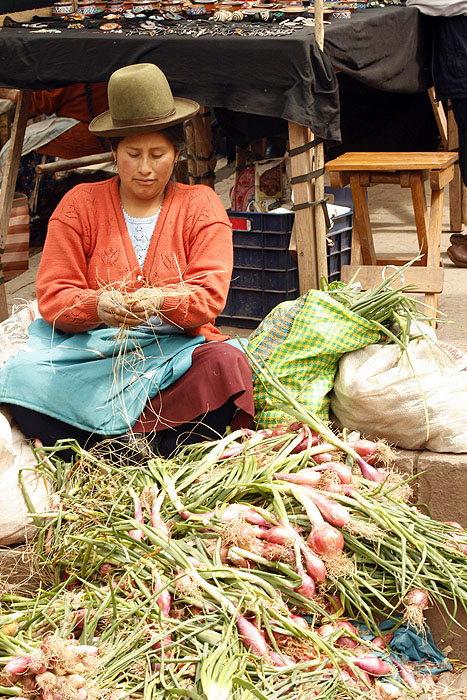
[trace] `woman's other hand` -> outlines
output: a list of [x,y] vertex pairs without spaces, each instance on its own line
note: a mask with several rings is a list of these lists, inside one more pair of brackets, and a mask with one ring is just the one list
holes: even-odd
[[126,297],[126,305],[129,311],[140,319],[141,322],[146,321],[160,310],[164,301],[164,292],[159,288],[147,288],[143,288]]
[[118,291],[113,290],[111,291],[104,291],[100,294],[98,302],[97,311],[99,317],[107,326],[114,327],[118,327],[131,328],[138,325],[145,319],[130,310],[128,303],[124,301],[124,296]]

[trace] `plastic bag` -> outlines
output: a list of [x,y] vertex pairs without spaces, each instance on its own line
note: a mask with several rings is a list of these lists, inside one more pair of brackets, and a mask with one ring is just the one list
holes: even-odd
[[398,345],[373,345],[348,354],[340,360],[331,398],[331,408],[337,420],[342,426],[360,431],[368,439],[383,438],[404,449],[426,449],[436,452],[450,452],[461,453],[467,451],[467,356],[456,348],[430,339],[418,338],[409,342],[409,355],[401,351]]
[[[303,296],[293,301],[284,302],[275,307],[250,336],[248,347],[260,364],[266,363],[286,388],[308,409],[318,414],[324,420],[328,419],[329,403],[329,392],[332,387],[339,359],[345,353],[375,342],[380,338],[379,331],[368,321],[352,312],[323,292],[311,290]],[[279,423],[292,420],[288,415],[270,405],[269,401],[274,402],[274,392],[254,376],[254,391],[255,407],[258,414],[257,422],[264,427],[273,427]],[[279,397],[275,403],[284,403]]]

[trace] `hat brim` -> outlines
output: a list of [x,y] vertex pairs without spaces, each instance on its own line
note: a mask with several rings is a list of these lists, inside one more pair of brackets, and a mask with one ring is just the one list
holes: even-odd
[[96,117],[89,123],[89,131],[99,136],[117,137],[132,134],[143,133],[151,131],[158,131],[183,122],[194,116],[200,110],[200,105],[195,101],[184,98],[174,98],[175,113],[163,121],[155,119],[153,123],[147,121],[143,124],[136,124],[121,126],[116,126],[113,121],[110,111],[107,111]]

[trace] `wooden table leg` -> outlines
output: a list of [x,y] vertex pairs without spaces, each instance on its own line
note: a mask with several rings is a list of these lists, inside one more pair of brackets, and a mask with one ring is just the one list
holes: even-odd
[[[0,193],[0,254],[2,256],[8,231],[9,221],[14,195],[25,130],[29,114],[30,92],[22,91],[19,96],[11,132],[11,137]],[[3,271],[0,258],[0,322],[8,317],[8,309]]]
[[357,221],[354,215],[352,218],[352,233],[351,248],[351,252],[350,265],[362,265],[362,254],[359,235]]
[[[321,221],[322,210],[316,215],[316,211],[322,207],[318,205],[295,210],[294,233],[298,260],[300,293],[303,294],[311,288],[318,289],[320,278],[327,277],[326,229],[323,225],[324,217]],[[317,164],[313,159],[312,149],[310,149],[291,157],[291,170],[293,178],[302,176],[312,172],[317,169]],[[289,121],[288,127],[290,151],[310,143],[314,138],[310,129]],[[303,181],[292,185],[294,204],[299,206],[300,204],[317,201],[315,183],[311,181]]]
[[356,228],[355,232],[358,236],[362,263],[366,265],[377,265],[376,257],[370,222],[367,198],[367,188],[362,186],[360,182],[360,172],[350,172],[350,185],[352,194],[354,210],[353,218],[356,223]]
[[[426,267],[439,268],[441,260],[440,248],[441,240],[444,193],[445,186],[440,180],[445,174],[432,171],[430,174],[431,196],[430,211],[427,243],[428,247],[426,259]],[[425,302],[430,308],[425,308],[424,311],[427,315],[436,318],[438,305],[438,294],[425,293]]]
[[427,265],[428,241],[428,214],[423,174],[420,172],[412,172],[410,175],[410,183],[415,222],[419,247],[419,251],[422,257],[421,264]]
[[[313,212],[315,224],[315,229],[317,253],[317,270],[319,279],[323,277],[328,280],[327,237],[328,229],[325,214],[322,206],[318,205],[313,208]],[[313,149],[313,156],[314,168],[317,170],[324,169],[325,162],[324,151],[324,142],[319,142]],[[323,201],[325,196],[325,178],[324,174],[314,179],[314,195],[315,201]],[[317,10],[315,4],[315,12]]]

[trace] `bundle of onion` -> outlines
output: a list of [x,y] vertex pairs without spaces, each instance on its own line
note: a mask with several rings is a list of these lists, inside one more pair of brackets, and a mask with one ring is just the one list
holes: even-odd
[[403,597],[403,602],[405,609],[403,617],[403,621],[406,621],[419,632],[423,633],[425,628],[424,612],[429,606],[429,599],[425,590],[420,588],[411,590]]
[[6,685],[15,685],[20,686],[24,694],[28,696],[38,694],[42,700],[86,700],[87,694],[87,678],[95,672],[99,648],[93,645],[80,645],[71,640],[51,635],[42,640],[40,646],[27,655],[16,656],[6,663],[1,674],[2,682]]
[[[325,599],[335,595],[339,616],[362,618],[376,635],[376,616],[394,613],[393,600],[401,600],[409,588],[426,585],[431,601],[452,599],[462,607],[467,605],[467,578],[464,554],[445,543],[450,526],[439,524],[398,500],[390,485],[352,478],[349,488],[330,497],[274,475],[292,475],[310,467],[310,450],[294,452],[293,444],[302,437],[299,432],[273,437],[244,449],[241,455],[221,457],[239,434],[183,450],[171,461],[159,459],[125,469],[97,460],[83,472],[64,465],[57,468],[62,510],[47,516],[47,531],[53,531],[48,554],[39,546],[40,554],[53,571],[66,569],[70,578],[48,593],[43,592],[33,606],[15,600],[14,605],[23,605],[26,619],[20,632],[42,636],[45,623],[71,634],[74,622],[68,615],[73,605],[61,603],[69,585],[78,585],[73,610],[87,609],[79,634],[82,641],[92,642],[98,634],[103,656],[99,667],[98,688],[109,694],[117,682],[120,693],[139,699],[164,696],[168,685],[202,695],[198,681],[200,664],[223,642],[219,632],[229,626],[242,659],[232,681],[237,694],[256,686],[261,694],[284,697],[297,692],[294,681],[311,697],[325,684],[323,698],[352,697],[352,691],[340,685],[347,676],[361,689],[362,676],[372,690],[374,682],[353,661],[359,653],[317,635],[316,623],[335,617],[335,610],[325,608]],[[318,533],[323,525],[336,531],[353,567],[350,578],[330,576],[319,552]],[[374,537],[358,536],[346,529],[347,511],[353,519],[376,528]],[[310,617],[309,630],[294,623],[289,611]],[[142,522],[135,508],[132,493],[144,494]],[[133,530],[142,533],[138,541],[128,534]],[[4,638],[0,637],[2,648],[10,655]],[[177,577],[188,585],[179,589]],[[339,635],[353,639],[347,629]],[[313,536],[314,550],[306,541]],[[148,486],[153,497],[146,499]],[[325,521],[324,512],[334,523]]]

